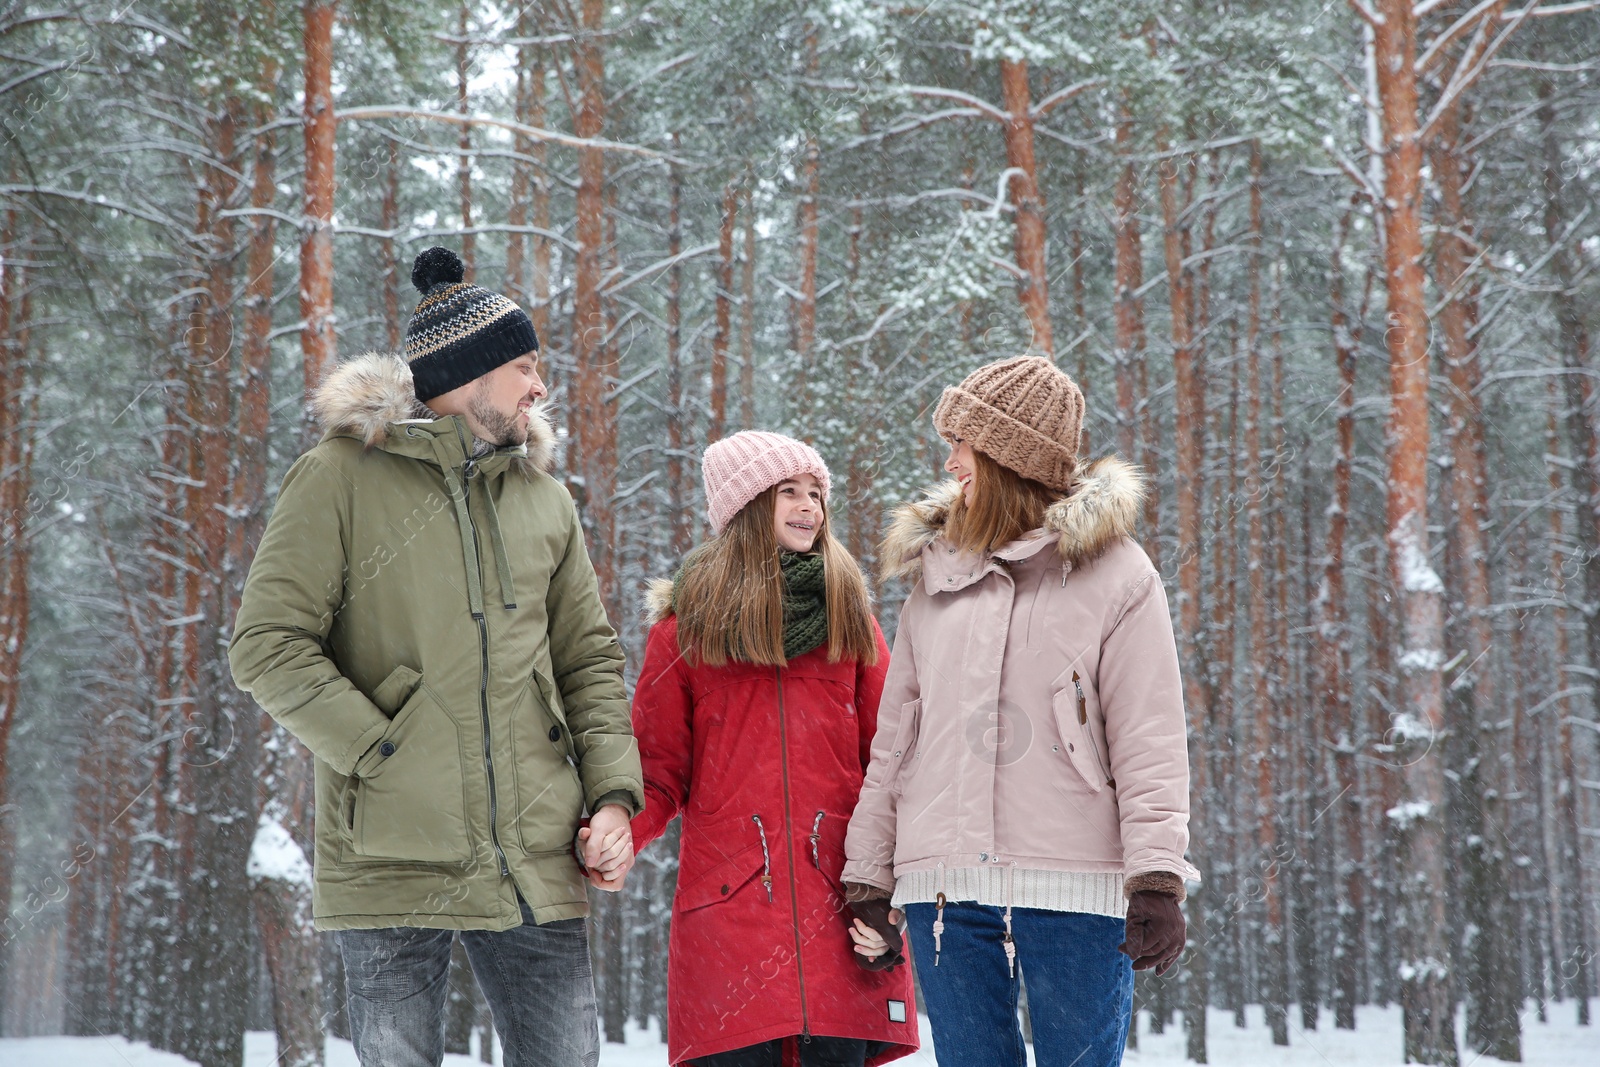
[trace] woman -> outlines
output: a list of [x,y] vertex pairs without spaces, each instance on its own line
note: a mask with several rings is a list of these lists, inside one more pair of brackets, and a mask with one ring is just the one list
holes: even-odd
[[[883,952],[882,961],[854,951],[857,944],[884,945],[854,921],[840,887],[844,835],[866,768],[888,654],[859,569],[828,528],[828,468],[810,446],[777,434],[745,431],[711,445],[702,462],[713,540],[690,554],[675,580],[652,587],[654,616],[632,712],[645,776],[646,807],[632,825],[640,850],[682,811],[683,823],[668,963],[669,1060],[711,1067],[778,1067],[780,1062],[831,1067],[886,1063],[918,1047],[909,968],[890,971],[898,953]],[[861,909],[881,926],[886,902]]]
[[865,784],[849,828],[844,876],[850,900],[889,899],[906,913],[939,1063],[948,1067],[1018,1067],[1026,1061],[1016,1015],[1020,976],[1026,974],[1036,1059],[1041,1067],[1119,1064],[1131,1014],[1132,968],[1168,969],[1184,947],[1183,885],[1199,875],[1187,861],[1188,756],[1176,649],[1160,576],[1131,536],[1144,494],[1138,471],[1114,457],[1077,469],[1084,398],[1072,380],[1043,358],[1023,357],[985,366],[943,394],[933,422],[951,449],[944,468],[955,477],[926,500],[900,509],[885,543],[884,565],[917,581],[902,611]]

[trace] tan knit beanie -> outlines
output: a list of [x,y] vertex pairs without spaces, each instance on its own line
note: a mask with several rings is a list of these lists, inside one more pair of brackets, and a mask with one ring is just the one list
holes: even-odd
[[1063,493],[1073,485],[1085,403],[1083,395],[1072,379],[1048,360],[1038,356],[1023,356],[986,365],[944,392],[932,419],[942,437],[960,439],[1006,468]]

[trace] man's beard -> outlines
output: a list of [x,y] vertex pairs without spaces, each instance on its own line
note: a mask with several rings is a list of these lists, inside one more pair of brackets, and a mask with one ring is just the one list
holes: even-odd
[[492,406],[484,388],[478,388],[472,393],[469,400],[469,411],[482,428],[488,441],[496,447],[504,447],[522,445],[528,441],[528,426],[519,414],[507,415]]

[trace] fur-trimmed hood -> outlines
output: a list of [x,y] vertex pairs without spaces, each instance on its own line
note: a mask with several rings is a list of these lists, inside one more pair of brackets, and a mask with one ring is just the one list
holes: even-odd
[[[437,417],[416,399],[411,369],[401,357],[390,353],[370,352],[339,364],[328,373],[312,395],[312,411],[328,434],[358,437],[369,448],[383,446],[388,440],[390,425],[408,420],[430,420]],[[526,467],[549,472],[554,462],[555,435],[542,406],[535,406],[530,423],[526,457],[516,456],[512,468]]]
[[[1101,458],[1080,471],[1071,491],[1046,509],[1043,529],[1059,536],[1057,548],[1062,558],[1075,567],[1083,566],[1135,530],[1145,495],[1145,477],[1137,467],[1115,455]],[[883,578],[914,578],[921,573],[923,551],[943,534],[951,510],[961,490],[958,482],[951,480],[932,488],[925,499],[897,507],[885,540],[882,560]]]

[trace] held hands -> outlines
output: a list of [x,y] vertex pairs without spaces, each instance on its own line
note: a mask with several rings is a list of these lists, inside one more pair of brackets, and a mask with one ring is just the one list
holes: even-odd
[[587,878],[595,887],[608,892],[620,891],[627,873],[634,864],[630,819],[627,809],[617,804],[603,805],[578,831],[576,848]]
[[1176,897],[1167,893],[1150,890],[1133,892],[1129,900],[1126,918],[1126,939],[1117,949],[1132,958],[1135,971],[1154,967],[1157,975],[1163,975],[1174,965],[1186,944],[1186,923]]
[[903,918],[901,911],[891,907],[887,898],[848,902],[851,919],[849,931],[853,941],[857,964],[867,971],[889,971],[905,961],[902,935],[898,927]]

